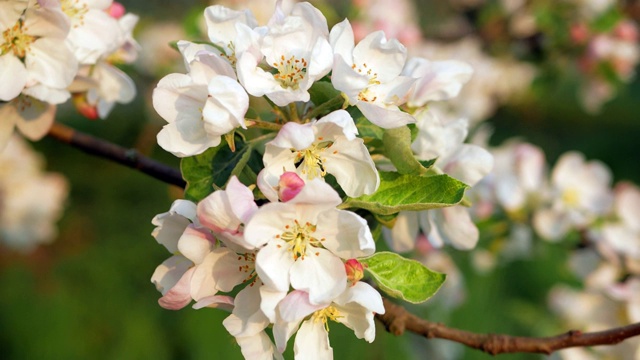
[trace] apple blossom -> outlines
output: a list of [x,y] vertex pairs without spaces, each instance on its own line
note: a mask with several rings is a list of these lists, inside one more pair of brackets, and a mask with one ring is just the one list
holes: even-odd
[[347,277],[342,259],[347,259],[370,255],[375,251],[375,245],[366,221],[354,213],[334,208],[342,202],[336,191],[329,185],[317,178],[307,182],[303,189],[292,199],[285,203],[270,203],[262,206],[246,224],[244,233],[245,241],[260,249],[256,258],[256,270],[261,280],[266,286],[279,291],[286,291],[291,287],[308,292],[311,303],[317,304],[328,301],[344,291],[347,286]]
[[455,60],[443,61],[432,61],[419,57],[412,57],[407,61],[401,75],[409,76],[416,79],[414,86],[408,96],[407,104],[411,107],[419,107],[423,106],[430,101],[440,101],[449,99],[455,97],[459,94],[465,83],[467,83],[473,73],[473,68],[469,65],[463,62]]
[[333,359],[333,350],[330,346],[328,336],[328,320],[339,322],[353,330],[357,338],[372,342],[375,337],[374,314],[384,314],[385,310],[379,293],[369,285],[363,282],[359,282],[352,286],[347,288],[330,302],[323,304],[315,304],[310,298],[310,294],[296,289],[290,293],[278,304],[276,321],[274,325],[274,338],[279,351],[283,352],[289,339],[297,329],[294,347],[295,359]]
[[385,128],[393,128],[415,122],[413,116],[401,111],[398,106],[404,104],[407,96],[415,80],[412,77],[400,76],[407,57],[405,47],[395,39],[387,40],[383,32],[379,31],[370,34],[354,46],[354,35],[350,22],[346,19],[334,26],[330,33],[330,40],[334,53],[334,65],[332,75],[332,83],[336,89],[342,91],[348,99],[350,104],[357,106],[365,117],[376,125]]
[[330,72],[333,64],[333,53],[328,41],[328,27],[324,15],[309,3],[298,3],[293,6],[290,14],[286,15],[282,12],[281,1],[277,1],[276,10],[266,28],[266,33],[261,35],[251,46],[258,51],[246,51],[239,55],[237,64],[238,78],[250,95],[257,96],[265,96],[278,106],[284,106],[296,101],[309,101],[310,95],[308,91],[312,84]]
[[177,156],[182,157],[200,154],[209,148],[219,145],[221,141],[221,136],[233,130],[237,127],[246,127],[244,117],[249,105],[249,98],[242,86],[235,81],[235,72],[226,60],[213,53],[200,50],[189,63],[189,74],[170,74],[161,79],[153,93],[153,102],[155,110],[168,122],[158,134],[158,142],[161,147]]
[[272,201],[277,201],[278,195],[275,188],[282,174],[286,171],[294,171],[307,181],[316,178],[323,178],[327,173],[333,175],[338,183],[348,196],[355,197],[365,194],[372,194],[379,186],[379,176],[372,159],[362,139],[356,137],[358,131],[350,115],[345,110],[337,110],[319,120],[304,124],[289,122],[282,127],[275,139],[266,144],[263,160],[265,167],[260,173],[258,179],[258,185],[266,197]]

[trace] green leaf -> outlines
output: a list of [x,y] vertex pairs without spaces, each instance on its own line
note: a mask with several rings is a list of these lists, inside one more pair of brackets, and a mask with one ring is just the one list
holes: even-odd
[[241,137],[235,137],[236,152],[231,152],[225,140],[217,147],[209,149],[202,154],[181,159],[181,170],[184,178],[187,182],[187,186],[185,190],[185,198],[195,202],[199,201],[217,189],[224,187],[230,177],[234,175],[238,177],[240,181],[246,184],[250,184],[255,183],[256,178],[256,174],[262,167],[261,157],[253,148],[250,144],[246,144]]
[[433,158],[435,159],[425,160],[418,160],[421,165],[427,170],[428,170],[434,165],[437,160],[437,158]]
[[420,303],[426,301],[437,292],[446,279],[446,275],[441,273],[435,272],[429,269],[416,260],[407,259],[395,253],[389,252],[380,252],[366,258],[358,259],[365,267],[366,271],[372,275],[376,282],[379,288],[391,296],[397,298],[413,303]]
[[385,129],[383,137],[383,141],[386,156],[390,159],[400,174],[423,174],[427,171],[415,157],[411,148],[411,130],[406,126],[390,129]]
[[[317,106],[327,102],[336,97],[342,93],[340,91],[335,89],[331,83],[327,81],[318,81],[313,84],[309,90],[310,96],[311,101]],[[339,109],[339,106],[334,109],[335,110]]]
[[468,186],[460,181],[446,175],[423,176],[413,175],[403,175],[393,172],[380,172],[381,185],[374,194],[366,195],[356,198],[349,198],[339,207],[344,208],[359,208],[367,210],[375,214],[388,215],[403,211],[419,211],[456,205],[463,199],[464,191]]

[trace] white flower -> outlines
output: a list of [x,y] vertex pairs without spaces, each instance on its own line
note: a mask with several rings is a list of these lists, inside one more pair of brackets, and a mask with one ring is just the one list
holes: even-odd
[[597,161],[586,162],[582,154],[575,152],[570,152],[561,156],[552,171],[551,180],[552,187],[550,196],[552,200],[551,207],[537,211],[533,219],[533,225],[538,234],[548,240],[559,240],[573,227],[585,227],[598,216],[603,215],[609,208],[612,198],[610,186],[611,176],[609,169],[603,164]]
[[640,219],[640,188],[630,183],[619,183],[614,190],[614,210],[618,220],[605,223],[601,229],[602,239],[605,243],[613,248],[618,253],[631,259],[640,260],[640,222],[637,220]]
[[39,140],[47,134],[54,121],[56,110],[56,106],[38,100],[24,95],[20,95],[8,103],[0,105],[0,151],[5,148],[14,131],[14,127],[18,129],[20,133],[31,140]]
[[282,174],[287,171],[295,171],[304,179],[324,178],[327,173],[332,174],[348,196],[355,197],[365,194],[372,194],[379,186],[379,176],[372,159],[362,139],[356,137],[358,132],[351,116],[345,110],[337,110],[319,120],[304,124],[290,122],[284,125],[275,139],[266,144],[265,152],[263,160],[265,167],[260,173],[258,179],[258,185],[265,196],[273,202],[278,201],[278,195],[275,188]]
[[155,109],[169,124],[165,125],[158,135],[158,142],[161,147],[179,157],[191,156],[199,154],[209,148],[219,145],[221,141],[221,136],[239,127],[246,128],[244,118],[249,105],[248,96],[242,87],[235,79],[235,72],[228,62],[217,55],[204,51],[199,51],[189,63],[189,74],[170,74],[161,79],[153,94],[153,104]]
[[310,299],[310,295],[303,291],[296,290],[291,292],[278,304],[276,321],[274,325],[274,336],[278,350],[283,352],[289,339],[297,330],[294,347],[295,359],[333,359],[333,350],[330,346],[328,336],[328,320],[339,322],[353,330],[357,338],[364,339],[368,342],[373,342],[375,334],[374,314],[384,314],[385,311],[380,294],[368,284],[362,282],[358,282],[328,303],[324,304],[314,304]]
[[69,94],[64,90],[71,82],[77,70],[77,62],[65,42],[70,27],[65,16],[60,10],[44,8],[26,7],[27,1],[2,1],[0,5],[0,30],[3,36],[0,40],[0,84],[0,101],[9,101],[15,98],[22,92],[43,101],[55,104],[61,103],[69,99]]
[[333,53],[328,41],[328,27],[324,15],[310,4],[305,2],[296,4],[289,15],[285,16],[280,8],[281,2],[277,2],[276,10],[267,27],[266,32],[253,47],[257,47],[258,51],[246,51],[239,56],[237,64],[238,78],[250,95],[257,96],[266,96],[278,106],[283,106],[296,101],[309,101],[310,97],[308,90],[314,82],[330,72],[333,62]]
[[257,27],[257,22],[250,10],[236,11],[220,5],[214,5],[206,8],[204,12],[207,28],[208,37],[213,44],[221,48],[223,51],[213,50],[227,59],[233,65],[235,65],[238,57],[249,47],[256,38],[258,34],[250,31]]
[[55,223],[61,216],[68,190],[67,180],[59,174],[43,172],[43,162],[39,155],[32,150],[23,139],[14,135],[10,140],[5,150],[0,153],[0,243],[18,251],[25,252],[34,250],[37,245],[53,241],[57,233]]
[[256,270],[263,283],[273,289],[286,292],[291,287],[308,292],[312,303],[317,304],[328,301],[344,291],[347,285],[347,276],[342,259],[356,258],[372,254],[375,250],[375,245],[366,221],[354,213],[335,209],[341,202],[340,197],[331,186],[318,179],[314,179],[306,183],[303,189],[292,199],[285,203],[270,203],[262,206],[253,216],[246,225],[244,234],[246,242],[250,243],[256,248],[261,247],[256,258]]
[[409,76],[416,79],[414,86],[409,94],[407,103],[411,107],[421,107],[430,101],[438,101],[447,100],[457,96],[460,92],[463,86],[471,77],[473,70],[471,66],[463,62],[455,60],[441,61],[432,61],[419,57],[413,57],[408,60],[402,72],[402,75]]
[[333,27],[330,34],[330,41],[334,51],[334,64],[331,79],[335,88],[343,92],[347,97],[351,105],[357,106],[366,118],[378,126],[385,128],[392,128],[416,122],[413,116],[402,111],[397,107],[406,102],[406,98],[414,82],[411,77],[400,76],[406,60],[406,50],[404,46],[394,39],[388,41],[382,31],[374,32],[355,45],[353,31],[347,19]]

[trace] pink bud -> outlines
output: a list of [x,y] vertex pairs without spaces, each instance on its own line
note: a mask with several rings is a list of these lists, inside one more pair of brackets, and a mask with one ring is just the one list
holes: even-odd
[[364,268],[362,264],[358,260],[354,259],[348,259],[345,264],[345,268],[347,275],[348,280],[351,284],[353,286],[364,277]]
[[73,103],[76,108],[80,114],[87,118],[91,120],[96,120],[99,116],[96,106],[89,104],[86,97],[86,93],[77,93],[73,95]]
[[114,1],[111,6],[107,9],[107,13],[112,17],[116,19],[120,18],[124,15],[126,11],[124,6],[123,5],[119,3]]
[[589,30],[585,24],[583,23],[579,23],[571,26],[570,31],[571,38],[575,44],[581,45],[586,43],[589,37]]
[[284,172],[280,177],[278,185],[278,190],[281,201],[286,202],[292,199],[301,191],[305,184],[303,180],[294,172]]
[[635,25],[630,21],[623,21],[618,24],[614,30],[615,36],[622,40],[628,41],[629,42],[633,42],[637,41],[638,37],[638,31]]

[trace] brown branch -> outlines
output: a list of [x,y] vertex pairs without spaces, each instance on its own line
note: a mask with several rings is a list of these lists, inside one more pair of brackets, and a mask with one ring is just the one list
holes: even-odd
[[75,130],[59,123],[54,123],[48,134],[48,136],[77,148],[87,153],[111,160],[131,168],[136,169],[152,177],[164,182],[184,188],[186,184],[181,174],[178,170],[144,156],[134,149],[127,149],[109,142]]
[[556,336],[535,338],[536,337],[520,337],[501,334],[480,334],[447,327],[443,324],[429,322],[410,313],[403,307],[383,298],[384,305],[386,311],[384,315],[376,315],[377,319],[384,325],[389,332],[397,336],[402,335],[406,330],[428,338],[438,338],[450,340],[493,355],[505,353],[537,353],[550,354],[555,351],[565,348],[616,344],[628,338],[640,335],[640,323],[598,332],[584,333],[574,330]]

